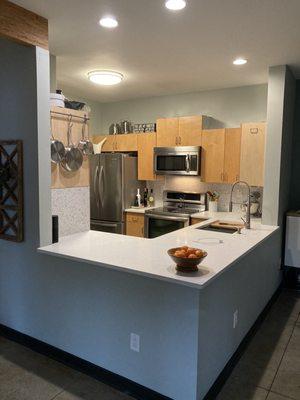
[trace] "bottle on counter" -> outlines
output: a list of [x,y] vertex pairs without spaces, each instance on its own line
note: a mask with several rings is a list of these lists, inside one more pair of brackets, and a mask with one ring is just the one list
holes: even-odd
[[141,197],[140,190],[138,187],[137,191],[135,203],[135,206],[140,207],[141,207]]
[[149,207],[153,207],[155,204],[155,200],[153,192],[153,189],[151,189],[150,192],[150,194],[148,198],[148,205]]
[[148,199],[149,201],[148,197],[149,191],[148,193],[148,188],[145,188],[144,191],[143,203],[144,207],[147,207],[148,205]]

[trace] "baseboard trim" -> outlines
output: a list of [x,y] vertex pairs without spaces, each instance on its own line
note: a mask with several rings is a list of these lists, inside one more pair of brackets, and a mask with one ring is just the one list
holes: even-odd
[[[35,351],[55,360],[104,383],[120,391],[129,395],[138,400],[171,400],[171,399],[141,385],[78,357],[57,348],[6,326],[0,324],[0,335],[8,339],[21,344]],[[203,400],[214,400],[222,388],[246,348],[248,343],[257,331],[273,303],[276,301],[282,289],[281,285],[276,291],[247,334],[240,344],[238,348],[226,365],[206,395]]]
[[233,355],[225,366],[212,386],[206,395],[203,400],[215,400],[217,396],[220,392],[230,375],[239,360],[244,352],[248,344],[258,330],[270,309],[271,307],[277,299],[282,290],[282,283],[275,292],[248,332]]

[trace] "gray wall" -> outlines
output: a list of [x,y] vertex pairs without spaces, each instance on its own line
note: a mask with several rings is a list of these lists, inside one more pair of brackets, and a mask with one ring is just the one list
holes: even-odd
[[234,127],[239,125],[242,122],[248,122],[265,121],[267,112],[267,85],[256,85],[243,87],[184,94],[137,99],[113,103],[102,104],[101,110],[102,114],[102,133],[107,133],[109,126],[112,122],[118,122],[122,119],[128,119],[135,123],[144,122],[155,122],[158,117],[167,117],[193,115],[206,115],[211,116],[220,121],[224,122],[226,126]]
[[295,115],[294,126],[293,144],[292,163],[292,175],[290,191],[290,209],[300,209],[300,80],[297,81],[296,90]]
[[294,114],[295,92],[295,79],[287,66],[270,67],[269,73],[268,90],[267,136],[266,141],[265,168],[264,188],[263,211],[263,223],[273,225],[281,225],[284,218],[285,213],[289,207],[289,199],[291,172],[291,163],[292,145]]

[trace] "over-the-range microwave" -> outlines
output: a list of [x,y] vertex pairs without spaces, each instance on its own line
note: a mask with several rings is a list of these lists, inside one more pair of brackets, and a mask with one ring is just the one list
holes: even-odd
[[200,175],[201,169],[201,147],[195,146],[180,146],[176,147],[154,147],[154,172],[159,175],[181,175],[191,176]]

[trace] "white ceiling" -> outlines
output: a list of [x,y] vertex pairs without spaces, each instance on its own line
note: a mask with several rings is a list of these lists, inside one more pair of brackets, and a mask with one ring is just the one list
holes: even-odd
[[[57,74],[59,86],[66,90],[88,98],[104,102],[123,100],[133,98],[256,84],[267,82],[268,65],[289,64],[299,77],[300,71],[300,0],[188,0],[187,8],[179,12],[168,11],[164,6],[164,0],[15,0],[14,2],[49,19],[50,37],[50,51],[57,56]],[[113,87],[103,87],[93,84],[87,80],[87,72],[95,69],[111,69],[124,73],[125,79],[120,85]],[[114,30],[107,30],[98,25],[99,18],[106,13],[116,15],[120,26]],[[246,57],[249,61],[247,65],[240,67],[232,66],[232,60],[238,56]]]

